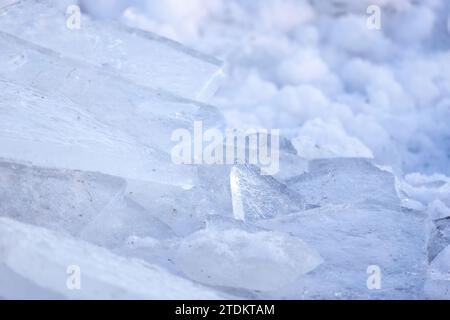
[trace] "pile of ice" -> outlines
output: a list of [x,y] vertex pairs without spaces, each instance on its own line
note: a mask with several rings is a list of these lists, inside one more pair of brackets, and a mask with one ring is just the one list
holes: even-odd
[[[393,169],[402,205],[406,208],[423,212],[430,221],[430,239],[439,239],[440,246],[427,245],[435,257],[449,242],[444,227],[450,214],[450,205],[448,177],[450,173],[450,128],[447,123],[450,118],[450,5],[447,0],[335,0],[269,0],[265,1],[211,0],[148,0],[114,1],[116,10],[106,11],[102,3],[80,0],[84,7],[94,15],[103,18],[115,18],[124,23],[160,33],[227,60],[230,80],[225,82],[212,101],[221,108],[230,126],[282,128],[302,157],[309,159],[344,157],[375,158],[376,163]],[[337,199],[340,195],[347,199],[355,193],[355,199],[371,188],[365,188],[346,192],[347,179],[343,177],[343,187],[335,190],[338,194],[327,195]],[[375,5],[381,9],[380,29],[369,29],[366,23]],[[449,260],[442,257],[440,265],[440,279],[448,279]],[[303,191],[316,199],[321,196],[320,188]],[[443,285],[433,297],[449,296]]]
[[[372,298],[376,299],[448,297],[450,179],[442,175],[428,176],[413,173],[404,178],[379,164],[394,165],[405,160],[402,148],[411,131],[386,144],[387,130],[397,120],[389,106],[408,100],[390,72],[377,65],[389,53],[370,51],[377,46],[353,48],[355,42],[341,43],[335,34],[323,55],[332,60],[324,62],[317,51],[306,51],[292,44],[319,45],[319,32],[337,32],[330,26],[338,9],[323,2],[281,1],[283,7],[270,0],[263,6],[248,2],[192,1],[191,11],[175,11],[177,1],[155,2],[147,6],[148,16],[138,16],[135,9],[116,2],[116,10],[99,12],[109,17],[117,16],[144,27],[170,31],[178,39],[177,29],[163,28],[167,21],[178,21],[186,39],[197,39],[203,34],[210,49],[228,47],[219,54],[231,63],[230,75],[235,80],[221,82],[225,70],[221,62],[167,39],[113,22],[81,15],[80,28],[68,27],[67,1],[37,0],[0,0],[0,298],[165,298],[169,299],[274,298]],[[193,130],[194,121],[202,121],[205,127],[224,130],[225,125],[238,125],[238,119],[247,125],[284,127],[280,156],[280,171],[273,176],[262,175],[259,167],[245,162],[232,165],[177,165],[171,160],[171,133],[177,129]],[[327,63],[348,69],[348,81],[355,74],[381,74],[375,80],[342,82]],[[254,67],[276,59],[287,65],[261,69],[268,73],[261,76]],[[208,32],[202,33],[202,24],[218,14],[226,14]],[[265,23],[252,25],[246,18],[255,8]],[[337,25],[344,29],[357,18],[339,15]],[[448,129],[437,126],[423,131],[439,138]],[[252,37],[259,28],[276,32],[264,38]],[[422,98],[425,104],[448,93],[439,87],[435,96]],[[365,113],[375,101],[384,115]],[[230,46],[237,33],[248,46]],[[273,47],[273,38],[282,34],[285,45]],[[271,105],[291,107],[292,114],[282,109],[270,113]],[[207,104],[208,100],[218,104],[225,113],[226,122],[217,108]],[[341,64],[354,54],[361,55],[347,66]],[[322,111],[332,116],[327,119],[313,119]],[[95,10],[91,2],[82,1],[82,8]],[[297,77],[292,64],[303,62]],[[410,65],[403,65],[405,79],[409,78]],[[230,29],[223,28],[230,15],[233,22]],[[445,53],[432,61],[446,63]],[[149,18],[153,14],[164,19],[156,23]],[[357,134],[367,128],[367,141]],[[214,35],[228,29],[223,40]],[[391,150],[400,151],[399,158],[391,157]],[[210,100],[222,82],[223,90]],[[429,151],[419,148],[418,159]],[[303,13],[285,17],[287,11]],[[380,34],[375,41],[388,41]],[[145,2],[133,1],[138,8]]]

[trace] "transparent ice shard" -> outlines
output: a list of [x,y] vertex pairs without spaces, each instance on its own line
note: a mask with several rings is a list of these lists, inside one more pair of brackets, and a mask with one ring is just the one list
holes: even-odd
[[[53,231],[30,225],[17,222],[7,218],[0,218],[0,296],[7,298],[43,298],[100,299],[220,299],[221,296],[208,289],[172,274],[158,266],[146,263],[136,259],[125,258],[111,253],[107,250]],[[76,266],[81,273],[81,290],[69,290],[67,284],[74,273],[68,274],[67,271],[70,266]]]
[[305,198],[306,203],[319,205],[330,204],[358,204],[367,206],[376,205],[395,208],[400,206],[400,202],[395,188],[394,177],[391,173],[382,170],[373,165],[369,160],[361,158],[338,158],[334,159],[323,159],[310,161],[308,167],[308,172],[300,176],[289,179],[286,184],[292,189]]
[[[98,68],[72,59],[62,58],[58,53],[45,49],[4,33],[0,32],[0,79],[12,82],[27,88],[32,88],[52,97],[56,100],[60,100],[61,107],[68,101],[74,104],[83,112],[105,125],[117,131],[122,131],[144,145],[160,149],[169,153],[174,144],[171,140],[172,132],[177,129],[185,129],[192,130],[194,121],[202,121],[204,128],[219,127],[223,124],[223,117],[216,108],[137,85],[123,79],[109,75]],[[43,106],[41,111],[46,112]]]
[[[199,186],[204,189],[205,194],[209,197],[212,202],[216,204],[214,213],[226,216],[233,216],[232,197],[230,183],[230,176],[232,169],[234,163],[242,163],[243,161],[235,157],[231,163],[223,161],[228,164],[218,165],[206,165],[198,166]],[[307,171],[308,161],[294,154],[294,150],[289,147],[289,140],[280,137],[279,171],[272,176],[261,176],[261,181],[275,181],[275,184],[283,190],[283,183],[293,177],[299,176]],[[250,167],[259,172],[261,168],[256,165],[250,165],[248,157],[250,148],[246,148],[246,157],[244,162]],[[296,211],[298,207],[302,208],[302,205],[293,205],[292,210]],[[298,195],[293,195],[294,201],[298,201]],[[238,153],[236,147],[234,155]],[[283,198],[289,197],[289,195],[284,195]],[[224,146],[224,154],[226,154],[226,150]],[[288,193],[292,194],[295,193],[291,191]],[[245,164],[240,165],[245,167]],[[226,140],[224,144],[226,147]]]
[[118,75],[140,85],[163,90],[188,98],[203,100],[209,99],[216,91],[223,76],[222,64],[214,58],[199,53],[189,49],[175,42],[144,31],[128,28],[112,22],[93,20],[83,14],[81,18],[80,28],[69,28],[70,14],[66,14],[66,7],[61,6],[58,1],[46,0],[42,1],[34,0],[25,0],[12,2],[8,1],[0,8],[0,30],[57,52],[64,56],[87,62],[103,69],[109,73]]
[[252,165],[245,164],[241,165],[236,165],[231,169],[230,178],[230,185],[234,218],[246,221],[254,221],[260,219],[265,219],[293,212],[305,210],[306,206],[304,201],[300,196],[272,177],[261,175],[259,168]]
[[316,268],[322,261],[318,254],[300,239],[282,233],[263,231],[251,233],[238,229],[225,229],[207,228],[193,234],[182,241],[175,258],[175,263],[188,277],[201,283],[217,286],[239,288],[251,290],[274,291],[295,280],[302,275]]

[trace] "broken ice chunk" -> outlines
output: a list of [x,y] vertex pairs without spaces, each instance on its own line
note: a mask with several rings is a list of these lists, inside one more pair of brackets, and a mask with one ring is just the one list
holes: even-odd
[[[263,295],[261,299],[273,299],[281,295],[295,299],[415,299],[423,297],[423,288],[427,264],[425,219],[424,215],[409,211],[404,212],[399,207],[395,210],[379,206],[337,205],[329,205],[311,209],[303,212],[280,216],[270,220],[259,220],[256,225],[265,229],[288,233],[301,239],[319,252],[324,262],[314,270],[277,293],[277,295]],[[366,282],[375,274],[381,276],[380,290],[370,290]],[[379,270],[376,274],[370,270]]]
[[[6,218],[0,218],[0,297],[17,299],[36,298],[109,299],[218,299],[222,297],[211,290],[174,275],[156,265],[148,264],[136,259],[129,259],[112,254],[107,250],[46,229],[25,224]],[[71,286],[80,284],[81,290],[70,290]],[[80,281],[68,282],[80,274]]]
[[[179,129],[192,130],[194,121],[201,121],[205,128],[222,126],[222,116],[216,108],[206,105],[170,95],[134,84],[126,80],[109,75],[98,68],[72,59],[62,58],[59,54],[6,34],[0,31],[0,78],[28,88],[33,88],[58,101],[62,104],[67,100],[76,105],[79,109],[103,124],[125,133],[144,145],[154,147],[169,152],[173,146],[171,139],[172,131]],[[74,119],[80,121],[84,119]]]
[[197,232],[185,239],[181,244],[175,258],[176,265],[189,277],[199,282],[210,285],[254,290],[271,291],[276,290],[295,280],[300,276],[316,268],[322,261],[318,253],[299,239],[279,232],[269,232],[263,231],[252,233],[237,229],[222,230],[213,228],[209,228]]
[[175,42],[150,33],[122,26],[116,23],[103,21],[98,22],[82,14],[79,26],[68,26],[71,16],[65,13],[67,8],[60,8],[56,1],[48,0],[41,1],[33,0],[17,1],[11,5],[1,8],[0,30],[60,53],[65,56],[84,61],[96,66],[101,67],[109,72],[123,77],[140,85],[168,91],[191,99],[207,100],[215,93],[223,76],[222,65],[218,60],[191,50]]
[[[231,217],[233,214],[232,200],[230,184],[230,176],[232,165],[203,165],[198,167],[199,186],[203,189],[204,194],[215,204],[211,211],[213,213]],[[283,182],[287,179],[304,173],[307,169],[307,161],[295,155],[283,152],[280,155],[280,171],[271,178],[267,176],[260,178],[264,181],[274,181],[274,178],[279,181]],[[294,205],[292,210],[296,210]]]
[[254,221],[260,219],[265,219],[292,212],[305,210],[305,203],[301,197],[271,176],[264,176],[260,174],[260,170],[255,166],[246,164],[242,165],[236,165],[231,169],[230,178],[230,185],[232,198],[233,214],[236,219],[247,221]]
[[104,124],[87,112],[79,109],[71,100],[66,97],[55,98],[33,89],[16,85],[0,79],[0,116],[2,120],[0,124],[0,157],[20,161],[30,162],[35,165],[65,169],[74,169],[99,172],[122,177],[153,181],[160,181],[182,185],[193,185],[196,176],[194,169],[187,166],[178,166],[173,164],[169,155],[159,150],[139,143],[132,137],[124,133],[119,129]]
[[337,158],[333,159],[310,160],[308,172],[297,177],[292,178],[287,181],[287,185],[299,194],[304,197],[306,202],[317,205],[330,204],[350,204],[373,205],[380,205],[386,207],[400,207],[400,202],[395,188],[394,177],[391,173],[382,170],[373,165],[369,160],[361,158]]
[[166,239],[180,234],[185,235],[204,227],[204,215],[211,206],[204,205],[201,200],[202,194],[193,189],[185,190],[181,187],[168,184],[160,184],[129,180],[93,172],[45,168],[9,162],[0,160],[0,215],[54,230],[63,231],[73,236],[110,248],[122,247],[130,236]]
[[115,198],[122,195],[126,185],[126,181],[120,178],[89,172],[42,168],[4,161],[0,161],[0,215],[16,219],[19,221],[41,226],[55,230],[63,230],[74,236],[79,235],[80,231],[85,227]]

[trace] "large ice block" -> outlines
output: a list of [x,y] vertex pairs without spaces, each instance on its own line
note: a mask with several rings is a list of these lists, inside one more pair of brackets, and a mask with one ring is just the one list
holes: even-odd
[[45,168],[0,160],[0,215],[53,230],[63,231],[75,237],[112,249],[123,247],[129,237],[150,238],[164,240],[178,236],[185,236],[204,227],[211,210],[215,208],[215,204],[206,198],[203,190],[195,187],[188,190],[176,185],[131,180],[93,172],[73,170]]
[[10,217],[22,222],[33,224],[55,230],[64,231],[76,237],[98,215],[105,209],[112,200],[123,195],[127,183],[124,179],[91,172],[52,169],[35,167],[6,161],[0,161],[0,216]]
[[128,28],[112,22],[96,21],[82,14],[80,28],[68,28],[68,22],[71,17],[57,1],[48,0],[40,1],[36,0],[4,1],[0,10],[0,30],[60,53],[65,56],[84,61],[96,66],[101,67],[107,72],[121,76],[143,86],[165,90],[184,97],[201,100],[206,100],[214,94],[223,76],[222,65],[218,60],[191,50],[175,42],[144,31]]
[[[401,209],[395,188],[394,178],[390,173],[380,170],[365,160],[345,159],[314,160],[310,165],[308,174],[300,179],[294,179],[291,186],[308,200],[321,206],[305,211],[257,221],[255,225],[271,230],[286,232],[303,240],[318,251],[325,262],[285,290],[283,294],[292,298],[373,299],[422,298],[427,266],[427,243],[426,216],[418,211]],[[372,276],[380,277],[379,287],[372,287],[368,284]],[[275,298],[267,295],[260,298]]]
[[[415,299],[423,297],[423,289],[427,267],[426,244],[426,235],[423,216],[413,213],[377,208],[360,208],[352,206],[340,206],[336,205],[313,209],[300,213],[280,217],[270,220],[260,220],[257,225],[267,229],[285,232],[300,238],[317,250],[324,261],[320,266],[276,295],[263,296],[259,298],[274,298],[280,295],[296,299]],[[380,275],[380,287],[371,287],[368,283],[372,276]]]
[[174,144],[171,140],[171,135],[174,130],[183,128],[191,131],[194,121],[202,121],[203,127],[207,128],[221,126],[223,118],[219,111],[214,107],[192,101],[134,84],[121,78],[112,76],[101,69],[79,61],[62,57],[57,53],[4,33],[0,31],[0,79],[10,81],[27,88],[32,88],[40,91],[56,100],[62,109],[66,101],[70,101],[78,108],[113,130],[123,132],[142,144],[160,149],[169,153]]
[[[173,274],[155,265],[146,263],[140,260],[121,257],[111,253],[107,250],[53,231],[30,225],[17,222],[7,218],[0,218],[0,297],[21,299],[40,298],[58,299],[62,298],[79,299],[221,299],[220,295],[208,289]],[[79,282],[70,277],[79,276]],[[77,285],[74,290],[73,284]]]
[[[190,191],[171,185],[139,183],[145,187],[148,200],[154,204],[153,208],[144,208],[128,197],[137,189],[131,186],[133,182],[120,178],[93,172],[44,168],[3,161],[0,160],[0,216],[10,217],[22,222],[44,227],[53,230],[57,230],[108,248],[114,248],[123,246],[129,236],[150,237],[157,239],[166,239],[174,236],[172,229],[161,221],[160,217],[165,215],[160,203],[169,201],[160,196],[162,192],[177,194],[187,193]],[[180,207],[190,205],[180,199]],[[169,212],[171,208],[167,203],[166,208]]]

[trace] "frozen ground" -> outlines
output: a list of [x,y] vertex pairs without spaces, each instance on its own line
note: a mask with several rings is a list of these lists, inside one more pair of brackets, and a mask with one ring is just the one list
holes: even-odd
[[[407,0],[309,0],[141,0],[79,1],[84,12],[79,30],[71,30],[66,26],[68,1],[0,0],[0,298],[263,298],[402,299],[450,297],[450,4],[444,0],[411,1]],[[253,164],[178,166],[170,160],[171,132],[180,128],[192,131],[193,121],[201,121],[209,128],[281,128],[280,170],[274,177],[262,175]],[[366,8],[373,3],[381,7],[381,30],[368,30]],[[81,290],[72,289],[73,267],[81,272]],[[180,41],[182,45],[154,34]]]

